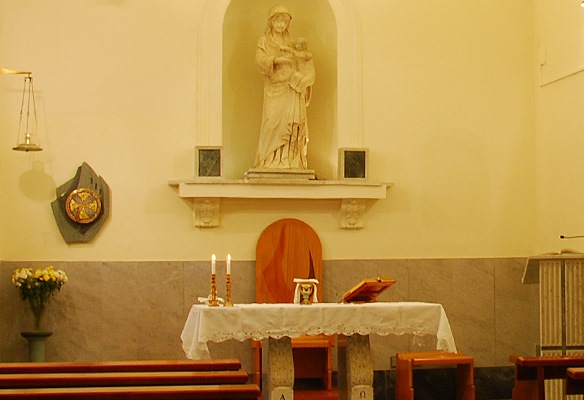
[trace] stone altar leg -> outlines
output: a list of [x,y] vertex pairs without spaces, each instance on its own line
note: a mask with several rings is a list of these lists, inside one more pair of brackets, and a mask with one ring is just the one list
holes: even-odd
[[293,400],[294,369],[291,340],[288,336],[280,339],[274,339],[270,338],[263,340],[262,345],[263,348],[262,353],[262,400]]
[[338,350],[337,359],[338,357],[339,389],[339,400],[356,400],[360,399],[373,400],[373,362],[370,349],[369,335],[361,335],[343,336],[339,335],[337,344]]

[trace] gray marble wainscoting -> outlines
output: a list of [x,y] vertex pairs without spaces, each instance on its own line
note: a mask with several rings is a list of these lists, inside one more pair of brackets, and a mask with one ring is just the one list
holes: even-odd
[[[39,262],[5,262],[0,263],[0,352],[3,362],[26,361],[27,345],[19,332],[32,329],[32,319],[26,304],[19,299],[17,290],[9,280],[13,269],[26,266],[41,267],[52,265],[67,272],[70,280],[54,298],[46,312],[46,329],[54,332],[47,344],[47,361],[90,361],[109,360],[183,358],[180,335],[190,308],[199,296],[207,296],[210,288],[210,263],[200,261],[96,262],[53,261]],[[343,260],[324,260],[323,265],[323,294],[325,302],[337,302],[345,292],[363,279],[381,276],[395,279],[398,283],[380,296],[380,301],[417,301],[441,303],[445,307],[459,351],[474,356],[477,370],[495,371],[494,376],[503,376],[511,365],[508,360],[510,354],[534,355],[538,334],[538,285],[522,285],[521,280],[526,258],[490,258],[484,259]],[[432,344],[431,340],[417,341],[409,337],[382,337],[371,337],[378,390],[391,393],[391,385],[382,384],[392,373],[391,357],[398,351],[412,351]],[[235,303],[251,303],[255,296],[255,261],[232,262],[233,282],[233,298]],[[240,359],[245,369],[252,372],[250,343],[228,342],[209,345],[213,357],[232,357]],[[218,268],[218,288],[221,298],[225,294],[223,268]]]

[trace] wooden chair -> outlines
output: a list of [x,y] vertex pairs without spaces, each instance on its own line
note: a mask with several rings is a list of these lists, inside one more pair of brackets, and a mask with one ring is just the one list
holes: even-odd
[[431,366],[437,367],[452,366],[456,366],[457,370],[457,392],[456,396],[457,400],[475,400],[474,371],[474,360],[472,356],[465,356],[459,353],[451,353],[440,351],[434,351],[431,352],[398,353],[396,359],[396,400],[414,400],[413,371],[414,367]]
[[584,368],[568,368],[566,378],[566,394],[569,395],[580,394],[584,394]]
[[[321,243],[317,234],[309,225],[297,219],[282,219],[271,224],[261,234],[256,247],[256,303],[293,303],[296,285],[293,278],[316,278],[319,282],[317,288],[318,302],[322,301],[322,250]],[[323,335],[317,336],[304,336],[292,339],[295,378],[320,378],[323,382],[323,386],[327,391],[332,389],[332,350],[335,338]],[[261,379],[261,342],[252,342],[254,353],[254,383],[260,385]]]
[[512,394],[513,400],[541,400],[545,399],[545,380],[565,380],[568,368],[580,368],[584,367],[584,356],[523,356],[511,355],[509,361],[515,364],[515,383]]

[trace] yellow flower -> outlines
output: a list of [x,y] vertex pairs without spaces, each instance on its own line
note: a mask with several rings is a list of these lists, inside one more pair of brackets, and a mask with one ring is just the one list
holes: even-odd
[[19,289],[21,299],[29,302],[32,307],[43,307],[49,300],[67,281],[67,276],[64,271],[60,270],[55,271],[53,266],[50,266],[45,269],[37,269],[33,272],[32,268],[18,268],[14,270],[12,275],[11,280],[15,287]]

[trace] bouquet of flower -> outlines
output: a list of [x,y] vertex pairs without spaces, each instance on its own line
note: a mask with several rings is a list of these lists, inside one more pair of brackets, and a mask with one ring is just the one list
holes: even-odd
[[14,270],[12,277],[12,282],[20,291],[20,296],[23,301],[28,301],[31,310],[33,314],[35,323],[34,327],[35,331],[41,331],[41,321],[46,305],[50,299],[68,280],[66,273],[61,270],[54,270],[54,266],[50,266],[45,269],[38,269],[34,271],[30,268],[22,268]]

